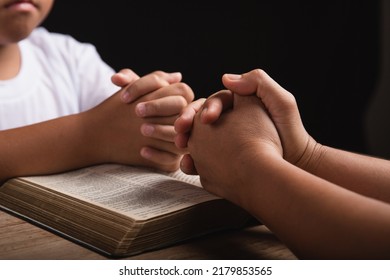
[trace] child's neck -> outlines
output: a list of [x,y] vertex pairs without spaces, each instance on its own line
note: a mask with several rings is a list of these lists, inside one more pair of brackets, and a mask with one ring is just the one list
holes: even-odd
[[15,44],[4,45],[0,46],[0,80],[7,80],[16,77],[19,72],[21,63],[21,57],[19,47],[17,43],[13,43]]

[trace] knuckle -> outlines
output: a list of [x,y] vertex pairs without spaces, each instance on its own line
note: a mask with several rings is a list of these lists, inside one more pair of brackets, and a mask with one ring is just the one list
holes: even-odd
[[176,106],[181,109],[185,108],[188,104],[186,99],[184,97],[180,96],[178,97],[180,98],[176,98]]
[[138,83],[136,82],[134,83],[129,87],[128,92],[131,94],[135,94],[139,93],[141,89],[141,85]]
[[166,85],[166,81],[163,78],[163,72],[161,71],[156,71],[151,74],[150,75],[151,82],[159,86],[163,86]]
[[291,94],[288,95],[288,100],[287,102],[288,106],[295,109],[297,105],[296,98]]
[[191,87],[185,83],[176,83],[175,85],[174,83],[174,88],[175,94],[183,96],[188,102],[192,101],[194,97],[194,94]]
[[166,73],[160,70],[155,70],[157,71],[153,71],[151,74],[159,77],[163,77],[165,74]]
[[177,83],[175,84],[174,85],[175,90],[177,93],[181,93],[184,92],[188,90],[189,86],[184,83]]
[[257,77],[261,79],[263,79],[266,74],[264,70],[259,68],[256,69],[251,72]]
[[290,93],[289,93],[284,96],[284,106],[287,111],[292,112],[290,111],[295,111],[297,107],[297,103],[296,99],[294,95]]

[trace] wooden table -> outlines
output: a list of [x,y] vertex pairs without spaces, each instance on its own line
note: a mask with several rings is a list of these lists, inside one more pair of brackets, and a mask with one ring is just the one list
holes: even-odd
[[[141,254],[126,259],[140,259],[144,260],[181,259],[207,260],[240,259],[295,259],[297,258],[263,225],[246,228],[241,230],[227,231],[213,234],[200,238],[195,239],[162,249]],[[18,259],[32,259],[47,260],[51,259],[62,260],[86,259],[91,260],[102,259],[106,259],[106,257],[57,235],[0,210],[0,259],[7,259],[11,260]]]

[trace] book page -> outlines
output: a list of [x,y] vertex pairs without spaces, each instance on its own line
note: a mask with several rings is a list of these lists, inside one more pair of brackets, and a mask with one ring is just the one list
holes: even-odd
[[187,175],[180,171],[172,173],[165,173],[147,169],[112,164],[106,164],[82,169],[65,173],[47,176],[40,176],[26,177],[22,178],[50,189],[70,195],[93,203],[102,205],[106,208],[110,208],[137,219],[145,220],[153,217],[157,215],[164,214],[184,208],[203,202],[220,198],[207,192],[201,187],[198,176],[193,176]]

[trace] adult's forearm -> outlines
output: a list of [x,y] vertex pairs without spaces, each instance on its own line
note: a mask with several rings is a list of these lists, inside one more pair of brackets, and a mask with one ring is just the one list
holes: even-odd
[[253,164],[245,173],[252,175],[248,177],[249,184],[243,187],[241,194],[245,194],[245,199],[240,201],[244,207],[262,221],[301,258],[390,258],[390,243],[388,239],[390,235],[390,205],[352,192],[313,175],[286,162],[278,160],[269,160],[266,165]]
[[32,125],[14,129],[0,131],[0,181],[19,176],[54,173],[76,168],[91,164],[93,164],[94,159],[88,134],[89,130],[83,119],[81,114],[77,114],[56,119]]
[[390,161],[340,150],[325,146],[320,146],[315,152],[309,163],[304,166],[304,169],[313,174],[355,192],[390,203],[390,189],[389,185],[390,179]]

